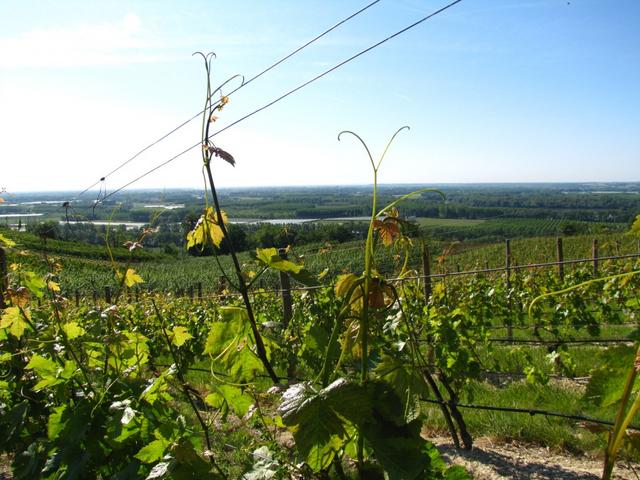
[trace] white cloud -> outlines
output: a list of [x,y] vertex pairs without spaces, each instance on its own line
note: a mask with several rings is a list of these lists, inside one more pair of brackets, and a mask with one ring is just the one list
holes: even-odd
[[10,38],[0,38],[0,69],[86,66],[91,65],[110,65],[128,63],[139,63],[159,61],[164,59],[152,50],[153,46],[151,35],[143,28],[140,18],[134,13],[128,13],[118,22],[82,25],[71,28],[52,28],[31,30]]

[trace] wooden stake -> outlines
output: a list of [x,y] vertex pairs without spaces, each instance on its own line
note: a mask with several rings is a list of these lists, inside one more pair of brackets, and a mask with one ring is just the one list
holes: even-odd
[[556,242],[557,250],[558,273],[561,282],[564,281],[564,273],[563,254],[563,249],[562,238],[558,237]]
[[428,247],[426,243],[423,243],[422,254],[422,262],[424,281],[423,289],[425,301],[425,303],[428,303],[430,299],[432,290],[430,266],[430,256]]
[[[292,305],[291,288],[289,276],[285,272],[280,272],[281,294],[283,305],[283,322],[286,327],[289,323],[292,317]],[[279,256],[283,259],[287,259],[287,254],[285,249],[278,249]]]

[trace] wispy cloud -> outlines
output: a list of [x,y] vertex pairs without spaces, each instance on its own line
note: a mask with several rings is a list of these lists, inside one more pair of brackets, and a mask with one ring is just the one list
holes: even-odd
[[60,28],[38,29],[27,31],[13,37],[0,38],[0,69],[68,67],[96,65],[108,65],[153,62],[165,60],[162,54],[157,52],[150,33],[143,28],[140,18],[134,13],[128,13],[119,22],[80,25],[72,28]]

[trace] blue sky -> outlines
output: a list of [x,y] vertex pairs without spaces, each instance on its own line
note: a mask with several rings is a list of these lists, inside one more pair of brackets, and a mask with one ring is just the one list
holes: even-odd
[[[391,134],[403,124],[412,127],[397,138],[379,174],[382,183],[601,181],[640,181],[640,1],[463,0],[460,4],[369,53],[274,106],[216,137],[216,144],[236,156],[237,168],[220,163],[215,170],[220,186],[245,186],[371,183],[371,172],[363,149],[349,137],[338,143],[336,134],[345,128],[358,132],[377,156]],[[10,191],[84,189],[149,143],[198,111],[204,100],[204,69],[192,51],[215,51],[214,84],[238,72],[248,78],[368,2],[335,1],[309,2],[279,1],[161,1],[111,2],[7,0],[0,3],[0,185]],[[221,128],[324,70],[447,3],[429,0],[384,0],[233,96],[214,126]],[[198,141],[200,124],[197,120],[105,180],[108,191],[118,187]],[[138,182],[135,187],[198,187],[202,185],[200,158],[196,150]]]

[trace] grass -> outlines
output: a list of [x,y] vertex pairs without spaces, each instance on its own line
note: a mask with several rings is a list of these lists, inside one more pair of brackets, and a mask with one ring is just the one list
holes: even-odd
[[[572,452],[594,454],[606,445],[605,437],[581,428],[577,428],[576,421],[561,418],[517,413],[468,409],[462,409],[465,421],[472,436],[486,436],[500,442],[520,441]],[[537,409],[599,417],[606,413],[613,420],[613,412],[605,412],[585,406],[581,400],[582,394],[576,388],[554,383],[542,387],[520,380],[511,383],[505,387],[497,387],[487,382],[471,381],[464,389],[460,399],[460,403]],[[426,409],[428,416],[427,431],[446,433],[446,427],[439,408],[432,404],[427,404]]]

